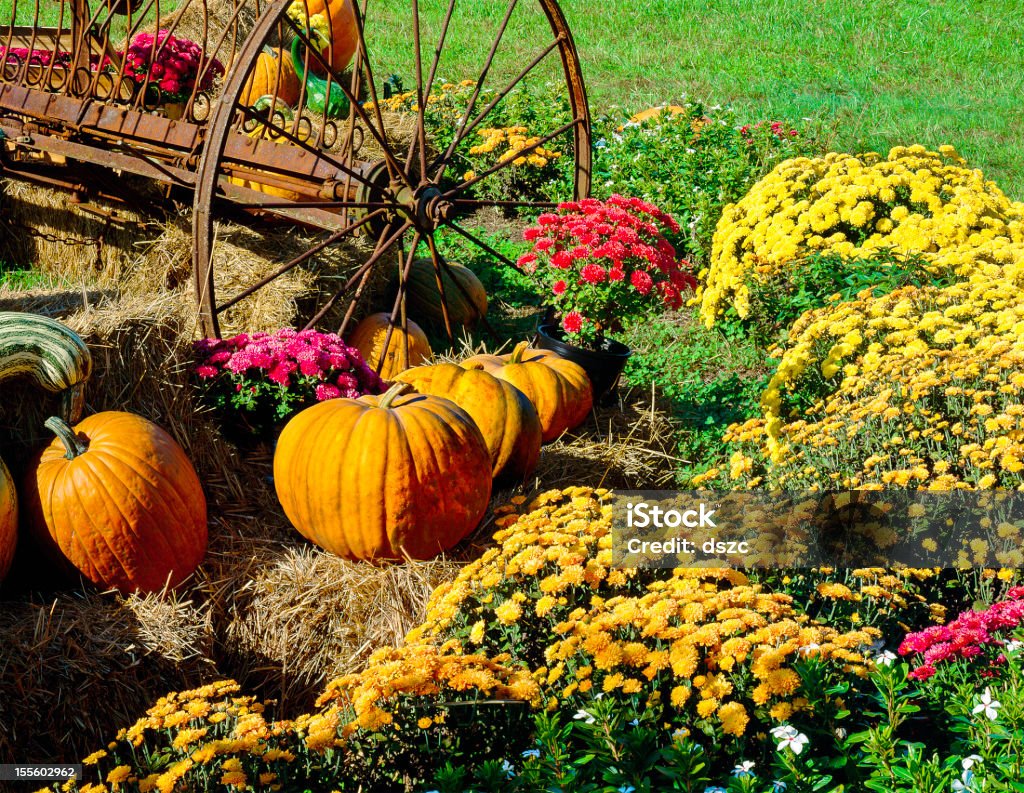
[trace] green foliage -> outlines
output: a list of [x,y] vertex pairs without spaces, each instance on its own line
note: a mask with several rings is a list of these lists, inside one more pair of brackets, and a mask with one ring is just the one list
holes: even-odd
[[708,329],[687,308],[678,313],[657,318],[644,325],[634,328],[624,340],[635,350],[624,371],[625,381],[630,385],[650,390],[667,401],[678,427],[678,453],[682,461],[679,476],[683,482],[723,461],[722,432],[731,424],[757,415],[759,398],[767,383],[774,360],[749,339],[729,341],[718,328]]
[[598,195],[616,193],[647,199],[674,217],[682,228],[671,240],[679,253],[703,265],[709,258],[712,234],[726,204],[740,199],[752,185],[784,159],[822,151],[817,130],[806,124],[795,125],[777,122],[742,125],[733,109],[705,108],[700,102],[686,102],[676,114],[666,111],[638,124],[615,118],[604,118],[595,126],[594,192]]
[[902,255],[890,249],[882,249],[872,256],[864,258],[847,258],[835,253],[816,253],[804,259],[792,262],[783,275],[767,280],[755,280],[750,285],[750,310],[747,318],[741,320],[731,310],[724,323],[726,333],[735,337],[748,332],[759,344],[766,345],[784,340],[787,331],[798,317],[807,311],[833,303],[851,301],[865,290],[877,297],[905,286],[924,286],[945,287],[963,280],[953,273],[937,270],[922,256],[915,253]]

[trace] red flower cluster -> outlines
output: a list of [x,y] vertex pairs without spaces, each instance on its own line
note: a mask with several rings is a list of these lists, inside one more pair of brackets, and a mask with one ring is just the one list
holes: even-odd
[[199,90],[203,91],[211,89],[214,79],[225,73],[222,65],[218,60],[206,61],[201,46],[187,39],[173,36],[166,30],[162,30],[155,36],[151,33],[140,33],[133,38],[125,54],[124,63],[124,76],[142,85],[148,76],[151,85],[156,85],[163,92],[165,101],[183,101],[191,96],[201,71],[205,70]]
[[899,655],[920,654],[924,663],[913,669],[908,676],[913,679],[924,680],[936,675],[936,665],[949,660],[958,658],[969,659],[982,655],[986,649],[996,652],[995,658],[990,656],[989,660],[998,663],[1006,659],[1000,652],[1007,642],[994,633],[1020,627],[1024,622],[1024,586],[1010,588],[1007,600],[997,602],[984,611],[970,611],[960,614],[954,621],[942,626],[931,626],[919,632],[908,634],[899,647]]
[[[65,67],[71,64],[72,56],[70,52],[59,50],[34,49],[30,52],[28,48],[22,47],[15,47],[7,48],[0,45],[0,63],[6,68],[18,67],[26,62],[31,66],[47,67],[52,63],[56,67]],[[90,66],[94,71],[100,62],[98,55],[94,53],[89,56]],[[102,63],[106,66],[110,61],[109,57],[104,56]]]
[[648,313],[652,304],[674,309],[682,307],[682,290],[696,288],[696,280],[689,270],[689,262],[677,261],[675,251],[663,234],[664,229],[676,234],[680,228],[674,219],[650,203],[639,199],[614,195],[606,200],[587,199],[559,204],[557,213],[544,213],[538,219],[538,224],[525,230],[524,239],[533,243],[533,250],[519,257],[518,264],[523,272],[533,277],[544,300],[552,301],[562,314],[563,329],[574,339],[594,344],[604,332],[620,329],[624,321],[640,318]]

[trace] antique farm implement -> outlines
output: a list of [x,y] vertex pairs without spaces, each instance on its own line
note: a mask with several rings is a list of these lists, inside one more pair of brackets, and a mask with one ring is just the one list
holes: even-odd
[[[363,256],[340,275],[335,271],[301,320],[343,332],[373,271],[388,262],[400,272],[391,323],[404,323],[405,282],[416,256],[433,260],[447,328],[451,335],[442,273],[448,266],[434,241],[438,230],[449,229],[465,241],[509,261],[466,227],[464,219],[489,207],[510,211],[551,205],[552,196],[498,194],[487,188],[537,156],[559,157],[578,196],[588,194],[590,183],[589,113],[577,54],[566,19],[554,0],[131,0],[0,0],[0,174],[73,191],[77,196],[136,201],[140,183],[183,193],[193,206],[193,271],[203,333],[219,336],[218,316],[296,266],[316,271],[333,247],[359,239]],[[233,294],[216,294],[217,270],[229,265],[219,257],[215,228],[228,218],[261,229],[291,224],[309,240],[300,255],[287,258]],[[537,107],[529,137],[472,169],[465,155],[500,134],[507,106],[531,86],[542,86],[552,105]]]

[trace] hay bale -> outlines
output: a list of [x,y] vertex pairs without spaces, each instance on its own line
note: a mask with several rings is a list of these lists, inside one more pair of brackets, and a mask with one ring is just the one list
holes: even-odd
[[542,448],[541,458],[534,476],[536,492],[575,485],[610,488],[655,490],[675,487],[676,469],[680,461],[675,452],[672,420],[653,394],[622,387],[619,406],[596,407],[583,425]]
[[310,545],[249,544],[246,549],[253,555],[246,561],[232,552],[212,563],[227,572],[233,564],[235,576],[226,590],[231,593],[227,621],[218,637],[231,657],[221,660],[250,687],[255,687],[278,700],[283,713],[298,713],[310,707],[327,682],[338,675],[358,670],[375,649],[398,645],[407,632],[422,620],[428,598],[437,585],[456,576],[459,564],[444,560],[375,566],[345,561]]
[[97,199],[89,202],[109,217],[94,214],[69,201],[69,193],[10,179],[1,179],[0,185],[0,261],[24,267],[33,266],[67,285],[116,286],[122,278],[126,264],[136,259],[139,241],[159,237],[159,228],[142,212],[124,205]]
[[168,691],[201,684],[217,676],[212,659],[212,634],[209,619],[200,606],[173,595],[119,598],[90,593],[61,595],[51,600],[0,603],[0,632],[4,645],[0,658],[0,763],[48,763],[77,761],[109,740],[114,727],[132,723],[154,700]]

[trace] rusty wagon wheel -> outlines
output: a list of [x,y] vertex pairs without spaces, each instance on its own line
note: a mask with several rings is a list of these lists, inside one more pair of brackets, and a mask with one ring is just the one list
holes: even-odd
[[[414,259],[420,254],[433,262],[446,330],[453,335],[443,273],[448,267],[435,238],[440,233],[457,236],[509,265],[515,264],[465,226],[474,213],[504,211],[539,212],[554,205],[552,196],[498,194],[491,188],[532,163],[559,157],[576,198],[590,194],[590,119],[578,55],[565,18],[555,0],[355,0],[278,0],[268,4],[230,71],[209,125],[195,193],[194,264],[196,293],[204,334],[218,337],[224,311],[245,312],[246,301],[298,266],[321,277],[319,294],[304,307],[298,324],[345,333],[374,274],[397,272],[399,287],[390,312],[391,326],[404,326],[406,282]],[[242,216],[255,218],[268,235],[290,227],[295,244],[270,270],[229,292],[219,286],[232,264],[216,237],[217,219]],[[531,127],[517,139],[518,151],[494,150],[481,166],[468,152],[486,153],[513,102],[523,103],[527,90],[535,97]],[[348,268],[336,268],[340,246],[346,246]]]

